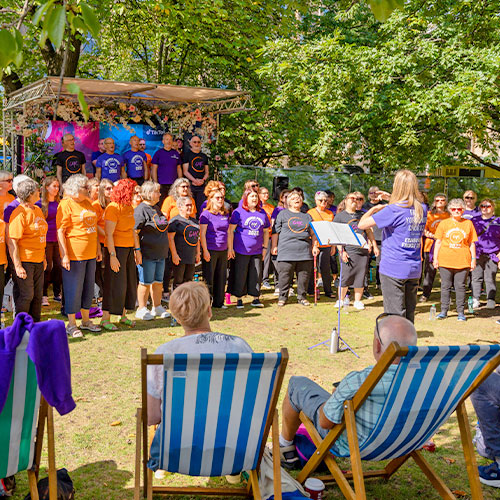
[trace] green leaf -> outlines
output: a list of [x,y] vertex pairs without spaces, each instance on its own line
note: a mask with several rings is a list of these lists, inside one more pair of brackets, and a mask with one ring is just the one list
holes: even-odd
[[368,0],[371,9],[376,19],[384,23],[389,17],[393,10],[398,9],[402,9],[404,4],[404,0]]
[[82,12],[82,16],[89,31],[94,38],[98,37],[101,27],[99,21],[92,8],[88,6],[88,5],[84,3],[80,3],[80,7]]
[[4,29],[0,31],[0,46],[2,49],[0,52],[0,70],[2,70],[8,66],[15,59],[17,50],[17,43],[15,38],[10,31]]
[[43,16],[47,11],[49,7],[53,4],[54,0],[49,0],[49,1],[43,4],[38,8],[33,17],[32,23],[36,26],[38,25],[40,21]]
[[13,60],[13,63],[18,67],[20,67],[23,61],[23,39],[22,35],[19,30],[15,29],[14,32],[14,38],[17,46],[16,49],[17,51]]
[[64,5],[58,5],[48,12],[44,25],[48,33],[49,38],[57,50],[60,48],[63,38],[64,34],[66,19],[66,11]]
[[81,111],[84,117],[86,122],[88,121],[89,117],[89,113],[88,106],[85,100],[84,95],[82,91],[79,86],[75,83],[72,83],[68,84],[67,89],[69,92],[77,95],[77,98],[80,105]]

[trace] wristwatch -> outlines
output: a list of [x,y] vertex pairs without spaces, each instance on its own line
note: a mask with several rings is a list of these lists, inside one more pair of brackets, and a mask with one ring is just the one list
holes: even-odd
[[110,256],[115,257],[116,257],[116,253],[114,252],[110,252]]

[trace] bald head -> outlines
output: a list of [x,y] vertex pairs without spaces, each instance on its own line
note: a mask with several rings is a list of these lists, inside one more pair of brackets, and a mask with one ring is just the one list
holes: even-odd
[[374,332],[374,356],[377,361],[381,355],[392,342],[397,342],[401,347],[405,347],[417,344],[417,334],[414,325],[407,319],[401,316],[395,315],[392,315],[381,318],[378,322],[378,329],[380,337],[380,341],[378,338],[376,328]]

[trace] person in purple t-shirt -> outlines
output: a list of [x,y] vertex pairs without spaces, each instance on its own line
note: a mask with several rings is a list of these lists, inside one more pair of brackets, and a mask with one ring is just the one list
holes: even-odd
[[477,199],[477,195],[473,190],[468,190],[464,192],[463,197],[464,203],[465,201],[466,208],[461,218],[468,219],[472,219],[473,217],[480,216],[481,212],[476,206]]
[[207,206],[200,216],[200,239],[201,243],[203,260],[207,263],[207,276],[204,275],[209,287],[213,300],[212,306],[216,308],[227,308],[224,304],[227,270],[228,255],[227,250],[228,246],[227,242],[229,225],[229,211],[225,205],[223,192],[220,190],[211,190],[208,195]]
[[48,295],[48,286],[52,282],[53,288],[54,300],[61,302],[61,294],[62,274],[61,261],[57,236],[56,216],[60,198],[60,187],[57,177],[48,177],[43,180],[41,191],[41,199],[35,204],[40,207],[48,225],[48,230],[46,236],[46,240],[45,255],[47,264],[44,273],[44,282],[43,289],[42,306],[49,306]]
[[477,234],[478,239],[475,244],[476,248],[476,266],[472,272],[471,283],[473,301],[473,308],[477,310],[480,306],[480,296],[484,280],[487,298],[487,309],[494,309],[496,305],[496,276],[497,270],[500,265],[500,218],[495,217],[495,204],[493,200],[489,198],[484,198],[479,205],[482,214],[471,219]]
[[107,137],[104,142],[106,148],[106,152],[99,156],[96,162],[96,177],[99,179],[108,179],[114,182],[118,181],[121,178],[126,178],[126,174],[123,159],[121,155],[115,153],[115,142],[111,137]]
[[98,144],[98,149],[99,150],[92,152],[91,158],[92,172],[88,172],[94,174],[95,176],[96,170],[96,164],[97,160],[102,154],[106,152],[106,149],[104,143],[104,139],[99,139]]
[[418,281],[421,275],[421,243],[427,217],[427,207],[423,205],[421,194],[418,187],[418,181],[414,173],[408,170],[400,170],[395,175],[392,195],[381,191],[381,198],[389,201],[389,205],[382,205],[373,207],[366,212],[358,223],[358,228],[364,230],[376,226],[383,230],[382,237],[382,256],[380,264],[380,276],[385,313],[402,315],[413,323],[416,305]]
[[265,229],[270,227],[269,219],[262,208],[258,193],[252,190],[246,190],[242,198],[242,206],[233,212],[230,221],[228,237],[228,258],[233,260],[230,277],[231,291],[237,298],[237,308],[243,308],[242,295],[248,294],[254,297],[251,306],[256,307],[264,307],[259,299],[262,269],[262,263],[269,243],[269,232]]
[[164,148],[156,151],[152,159],[151,174],[152,180],[160,184],[160,197],[159,206],[161,207],[164,200],[167,196],[172,185],[176,179],[182,177],[181,155],[173,146],[173,136],[169,133],[164,133],[162,141]]
[[140,140],[137,135],[133,135],[130,139],[130,143],[131,149],[122,154],[128,177],[134,180],[140,187],[144,183],[145,179],[149,178],[149,174],[147,164],[147,158],[145,153],[139,149],[139,144]]

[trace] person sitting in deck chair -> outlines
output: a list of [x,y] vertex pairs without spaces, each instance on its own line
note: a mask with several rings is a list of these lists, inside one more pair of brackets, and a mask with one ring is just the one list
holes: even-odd
[[[300,467],[300,461],[293,440],[301,422],[299,416],[301,410],[312,421],[323,439],[329,430],[342,421],[344,413],[344,401],[352,398],[371,372],[373,365],[362,370],[350,372],[339,384],[332,395],[307,377],[292,376],[283,402],[282,413],[282,431],[279,438],[281,459],[282,466],[289,469]],[[417,335],[413,324],[403,316],[383,313],[376,318],[373,343],[373,356],[377,362],[387,347],[394,341],[403,347],[417,344]],[[383,406],[394,376],[399,358],[396,358],[393,364],[384,375],[356,414],[357,433],[360,444],[370,434],[376,423]],[[338,450],[339,456],[346,452],[349,456],[349,447],[345,431],[332,447],[333,451]]]
[[[246,341],[238,337],[211,331],[210,322],[212,312],[208,288],[201,282],[186,282],[175,289],[170,298],[170,311],[173,317],[180,323],[184,330],[184,336],[165,343],[158,347],[155,354],[174,353],[252,353],[253,351]],[[163,390],[163,365],[148,366],[148,382],[147,386],[148,398],[148,425],[154,425],[160,423],[161,417],[161,397]]]

